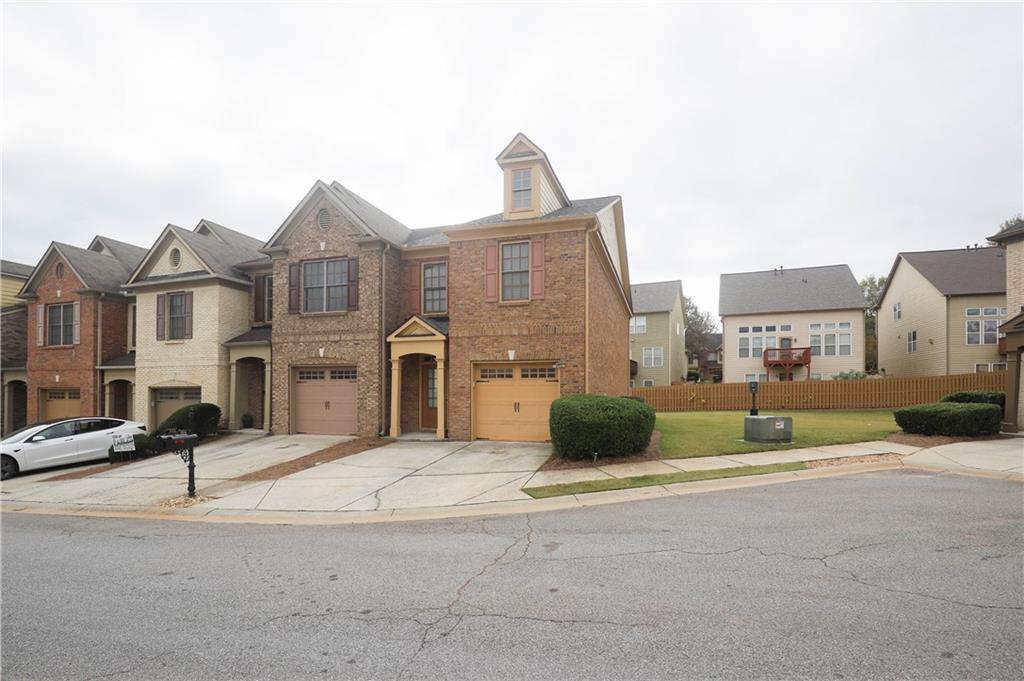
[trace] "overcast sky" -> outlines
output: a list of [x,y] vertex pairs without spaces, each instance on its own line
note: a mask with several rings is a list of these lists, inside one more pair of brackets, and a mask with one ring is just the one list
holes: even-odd
[[501,211],[501,180],[494,157],[519,130],[545,150],[570,197],[623,196],[632,281],[679,280],[701,307],[716,312],[719,273],[848,262],[858,277],[887,272],[897,251],[960,247],[982,241],[1022,208],[1022,8],[1021,4],[789,5],[308,5],[6,5],[3,9],[3,258],[34,264],[52,239],[85,246],[97,232],[149,247],[167,222],[190,227],[203,217],[267,239],[317,179],[340,181],[412,228],[456,223]]

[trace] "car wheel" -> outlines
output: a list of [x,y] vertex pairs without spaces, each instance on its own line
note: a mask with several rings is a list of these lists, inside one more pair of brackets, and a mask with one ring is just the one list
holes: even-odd
[[7,455],[2,455],[0,458],[0,480],[7,480],[17,475],[19,469],[16,461],[11,457]]

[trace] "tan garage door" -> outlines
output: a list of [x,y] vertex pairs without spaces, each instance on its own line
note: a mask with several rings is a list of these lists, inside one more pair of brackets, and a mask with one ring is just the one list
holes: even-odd
[[328,434],[355,434],[357,430],[357,373],[354,367],[321,367],[296,370],[293,401],[295,431],[301,433]]
[[201,388],[161,388],[154,390],[154,400],[156,404],[156,428],[174,412],[184,407],[201,402]]
[[48,420],[72,418],[81,416],[81,401],[80,390],[76,388],[68,388],[66,389],[52,389],[44,391],[44,409],[43,420]]
[[549,411],[551,402],[559,396],[560,389],[557,371],[548,364],[535,364],[482,365],[475,367],[475,389],[474,400],[475,436],[482,439],[523,441],[545,441],[550,439],[549,426]]

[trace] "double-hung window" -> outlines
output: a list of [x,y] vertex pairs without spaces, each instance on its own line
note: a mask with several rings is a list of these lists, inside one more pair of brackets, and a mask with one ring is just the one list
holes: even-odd
[[809,343],[811,350],[811,356],[821,356],[822,352],[822,336],[819,334],[813,334],[809,336]]
[[824,356],[835,356],[837,353],[836,340],[837,342],[837,334],[833,333],[826,333],[824,336]]
[[529,242],[502,243],[501,252],[502,269],[501,275],[502,301],[509,301],[528,300],[530,295],[530,259],[529,254],[530,246]]
[[983,345],[996,344],[998,341],[998,320],[968,320],[966,323],[966,341],[967,345]]
[[630,334],[634,335],[645,334],[646,332],[646,315],[638,315],[640,316],[635,316],[630,319]]
[[852,353],[852,333],[839,333],[839,355],[844,356],[850,356]]
[[893,316],[893,320],[901,320],[902,316],[902,307],[900,301],[893,304],[892,310]]
[[48,331],[46,344],[50,346],[72,345],[74,341],[74,311],[75,305],[70,303],[46,306],[47,323]]
[[512,187],[513,209],[518,210],[532,208],[532,178],[530,169],[512,170]]
[[349,296],[349,270],[350,264],[348,259],[340,258],[336,259],[307,262],[303,263],[303,311],[308,313],[341,311],[346,309]]
[[187,314],[186,305],[186,293],[175,293],[168,295],[168,338],[172,340],[186,339],[186,318]]
[[917,348],[917,330],[912,331],[908,332],[907,341],[907,351],[911,353],[916,352]]
[[750,339],[746,337],[742,337],[738,339],[739,344],[738,347],[738,358],[748,358],[750,355]]
[[263,275],[263,303],[264,307],[263,314],[263,319],[267,322],[271,322],[273,318],[273,275]]
[[423,306],[424,313],[434,314],[447,312],[447,263],[440,262],[423,264],[423,292],[424,297]]
[[655,347],[643,347],[643,366],[646,368],[657,368],[663,366],[663,348],[659,346]]
[[759,359],[763,357],[763,345],[764,339],[759,336],[751,337],[751,357]]

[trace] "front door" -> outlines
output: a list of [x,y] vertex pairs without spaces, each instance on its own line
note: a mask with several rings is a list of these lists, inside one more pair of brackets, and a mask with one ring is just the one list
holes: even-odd
[[420,427],[424,430],[437,430],[437,375],[436,362],[422,362],[420,381],[421,386],[420,411]]
[[785,337],[780,339],[780,345],[782,349],[788,349],[792,348],[792,338]]

